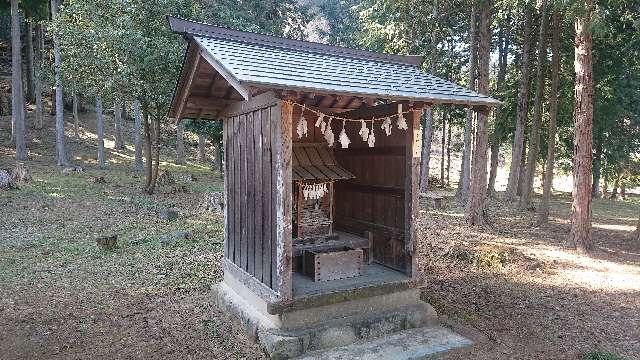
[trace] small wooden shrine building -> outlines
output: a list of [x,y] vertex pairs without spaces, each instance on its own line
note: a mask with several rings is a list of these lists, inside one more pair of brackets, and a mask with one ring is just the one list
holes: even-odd
[[[179,121],[184,118],[223,120],[225,208],[224,279],[220,296],[254,329],[267,352],[276,357],[296,356],[306,351],[328,347],[310,327],[326,328],[326,321],[367,316],[363,311],[384,313],[391,308],[373,309],[373,300],[409,291],[420,283],[416,260],[416,221],[421,143],[420,118],[424,108],[436,104],[455,104],[484,110],[497,104],[496,100],[420,71],[421,57],[383,54],[249,33],[168,17],[169,27],[189,42],[169,115]],[[311,339],[297,342],[298,350],[284,351],[266,340],[265,328],[278,329],[270,333],[290,339],[303,333]],[[350,321],[356,334],[354,340],[361,338],[363,319]],[[415,291],[410,293],[412,307],[419,301]],[[409,304],[396,299],[384,301],[405,305]]]

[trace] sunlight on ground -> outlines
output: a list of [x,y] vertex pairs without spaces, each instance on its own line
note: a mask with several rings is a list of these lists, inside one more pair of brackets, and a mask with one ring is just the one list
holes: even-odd
[[576,286],[612,292],[623,291],[640,291],[640,266],[623,264],[601,259],[597,259],[568,250],[551,246],[541,245],[534,246],[530,245],[517,247],[526,255],[551,262],[558,265],[557,271],[553,271],[550,275],[539,279],[540,282],[552,285],[572,286],[567,280]]
[[[614,224],[606,224],[592,223],[592,227],[608,230],[622,231],[626,231],[631,232],[635,230],[635,226],[626,225]],[[626,221],[637,221],[637,219],[629,219]],[[618,219],[621,220],[627,220],[625,219]]]

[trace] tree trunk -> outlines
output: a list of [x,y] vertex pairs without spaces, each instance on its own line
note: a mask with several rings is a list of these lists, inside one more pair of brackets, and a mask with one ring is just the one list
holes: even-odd
[[591,214],[592,200],[591,196],[592,158],[593,95],[592,45],[591,26],[591,19],[593,8],[593,0],[586,0],[584,4],[584,11],[577,15],[575,19],[575,54],[574,58],[575,76],[574,103],[574,123],[573,180],[571,229],[568,241],[571,247],[584,251],[589,251],[593,249],[591,229]]
[[78,106],[78,96],[76,91],[74,91],[73,94],[72,103],[72,107],[74,123],[74,134],[77,141],[79,141],[80,137],[79,132],[79,127]]
[[147,193],[151,195],[154,193],[157,181],[159,170],[160,144],[160,120],[154,117],[153,122],[153,130],[152,134],[153,138],[153,166],[151,180]]
[[544,100],[545,77],[544,75],[545,63],[547,56],[547,4],[546,0],[541,0],[541,7],[540,11],[541,15],[539,32],[537,61],[536,72],[536,84],[533,116],[530,137],[530,143],[527,158],[526,168],[522,194],[520,198],[519,207],[524,210],[529,207],[532,195],[539,151],[540,135],[540,129],[542,118],[542,104]]
[[601,174],[602,164],[602,152],[603,154],[602,138],[600,134],[595,136],[595,151],[593,163],[593,181],[591,193],[593,198],[600,198],[602,195],[600,185]]
[[619,198],[621,200],[625,200],[626,198],[626,183],[624,179],[622,180],[621,181],[620,187]]
[[18,5],[18,0],[11,0],[11,15],[12,71],[12,132],[15,143],[16,151],[16,160],[23,161],[27,159],[26,134],[26,130],[24,112],[24,100],[22,84],[22,68],[21,49],[20,26],[20,19]]
[[148,111],[144,111],[143,119],[144,139],[144,145],[145,167],[145,192],[148,193],[151,186],[153,171],[152,144],[152,137],[151,133],[152,131]]
[[491,143],[490,152],[491,150],[490,159],[490,169],[487,190],[489,196],[493,196],[495,193],[495,183],[497,175],[498,166],[499,160],[499,145],[500,147],[499,139],[496,138],[495,137]]
[[[54,47],[54,59],[55,81],[55,96],[56,102],[55,106],[56,128],[56,142],[57,164],[59,166],[64,166],[68,165],[67,156],[66,158],[64,123],[63,91],[61,77],[61,52],[59,43],[54,35],[53,39]],[[52,19],[56,19],[58,9],[57,0],[51,0],[51,13]]]
[[142,171],[144,167],[142,157],[142,146],[141,125],[141,121],[140,104],[139,100],[135,100],[133,104],[134,116],[134,140],[135,152],[134,171]]
[[27,58],[26,67],[26,85],[27,83],[26,96],[28,103],[34,103],[35,99],[34,95],[35,91],[34,82],[34,55],[33,32],[33,22],[29,20],[26,24],[26,54]]
[[207,162],[206,161],[206,138],[203,134],[198,134],[198,154],[197,161],[201,163]]
[[35,102],[36,106],[35,117],[35,129],[42,129],[44,121],[44,113],[42,91],[42,78],[41,71],[44,47],[43,42],[43,32],[41,24],[36,24],[36,45],[37,49],[36,56],[37,63],[34,67],[34,80]]
[[611,199],[616,199],[618,195],[618,190],[621,176],[618,174],[615,179],[614,182],[611,193],[609,197]]
[[115,149],[120,150],[124,150],[124,139],[122,121],[122,100],[120,94],[115,98],[113,110],[114,115],[115,145]]
[[445,156],[446,134],[446,116],[444,112],[442,114],[442,120],[441,143],[441,148],[440,175],[440,184],[443,189],[445,186]]
[[447,157],[446,168],[446,182],[448,188],[450,185],[450,180],[451,158],[451,136],[452,138],[451,122],[450,115],[448,115],[447,118],[448,127],[447,130],[447,142],[446,153]]
[[560,69],[560,49],[561,17],[559,10],[555,9],[552,16],[552,64],[551,75],[552,79],[549,100],[549,120],[547,144],[546,169],[545,168],[543,183],[543,193],[541,203],[538,208],[537,219],[536,221],[538,225],[547,224],[549,215],[549,205],[551,196],[554,173],[557,122],[558,104],[558,90],[560,81],[559,77]]
[[420,191],[425,193],[428,192],[429,172],[429,167],[431,151],[431,147],[433,131],[433,116],[432,112],[433,110],[431,106],[427,106],[423,115],[424,120],[423,123],[423,134],[421,155],[420,176]]
[[[465,213],[465,218],[468,225],[482,225],[486,222],[485,215],[485,206],[487,183],[487,151],[488,131],[487,133],[489,109],[483,109],[477,113],[477,120],[475,142],[473,154],[472,169],[468,200]],[[489,86],[489,68],[491,41],[491,14],[493,5],[492,0],[485,0],[480,2],[480,12],[478,50],[478,80],[477,89],[480,94],[488,94]]]
[[639,217],[635,231],[633,233],[633,240],[634,238],[636,242],[640,242],[640,219]]
[[222,144],[221,142],[217,142],[219,143],[214,143],[214,157],[215,155],[214,161],[214,165],[216,171],[222,172],[223,167],[222,160],[221,152]]
[[98,165],[100,169],[104,169],[106,166],[105,156],[104,141],[104,128],[103,107],[102,100],[99,96],[96,99],[96,121],[97,127],[98,149]]
[[176,128],[176,163],[181,165],[185,163],[185,159],[184,136],[184,121],[179,121]]
[[[466,109],[466,118],[464,130],[463,145],[463,150],[460,173],[456,194],[456,198],[464,205],[468,197],[470,182],[470,176],[472,144],[473,116],[473,111],[470,109]],[[477,23],[478,7],[476,1],[473,1],[472,4],[470,22],[470,37],[469,60],[469,89],[475,91],[476,87],[477,69],[478,35]]]
[[513,201],[517,198],[521,169],[521,161],[524,150],[524,134],[527,120],[529,92],[530,62],[530,49],[532,40],[531,31],[531,11],[528,3],[524,10],[524,27],[523,44],[521,62],[521,75],[518,96],[516,119],[516,124],[512,149],[511,162],[508,181],[505,197],[506,201]]

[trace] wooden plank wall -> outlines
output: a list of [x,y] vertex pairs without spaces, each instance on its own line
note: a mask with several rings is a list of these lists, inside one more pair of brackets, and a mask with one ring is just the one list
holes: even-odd
[[278,238],[276,206],[278,194],[276,188],[277,168],[276,151],[281,148],[282,137],[279,131],[280,126],[274,126],[281,118],[281,106],[278,100],[269,95],[240,104],[229,112],[224,122],[225,170],[225,182],[227,202],[226,210],[225,257],[239,268],[267,287],[277,292],[280,280],[277,269]]

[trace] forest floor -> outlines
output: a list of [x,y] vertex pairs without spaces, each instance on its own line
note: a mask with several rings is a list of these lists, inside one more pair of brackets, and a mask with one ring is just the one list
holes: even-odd
[[[31,183],[0,194],[0,359],[144,358],[149,359],[184,358],[262,358],[261,351],[242,334],[237,323],[212,305],[211,287],[221,277],[222,217],[202,210],[200,204],[206,192],[222,190],[221,174],[191,160],[184,167],[172,164],[173,154],[169,145],[163,155],[162,169],[176,177],[181,191],[162,186],[153,197],[141,193],[143,175],[132,171],[133,149],[113,150],[112,131],[107,142],[108,169],[96,169],[95,129],[91,114],[81,118],[83,125],[79,141],[68,131],[68,150],[74,162],[86,171],[64,176],[54,162],[53,126],[41,131],[29,129]],[[420,265],[425,275],[424,299],[434,305],[444,323],[478,341],[475,346],[444,355],[445,359],[577,359],[589,351],[611,352],[629,359],[640,359],[640,245],[629,237],[637,221],[639,201],[634,197],[626,201],[596,200],[594,206],[594,235],[598,249],[591,258],[567,249],[564,242],[569,230],[570,198],[560,193],[553,198],[551,223],[543,227],[531,227],[533,214],[518,212],[497,200],[492,201],[489,211],[493,225],[471,230],[463,224],[462,209],[450,202],[441,210],[421,208],[419,221]],[[0,169],[14,166],[7,117],[1,117],[0,122]],[[99,250],[94,242],[98,236],[118,234],[118,248],[108,252]],[[168,208],[176,208],[180,215],[176,221],[160,220],[158,211]],[[193,233],[190,239],[165,241],[164,236],[180,229]],[[195,159],[195,149],[190,147],[189,159]],[[104,177],[105,183],[95,183],[96,177]]]

